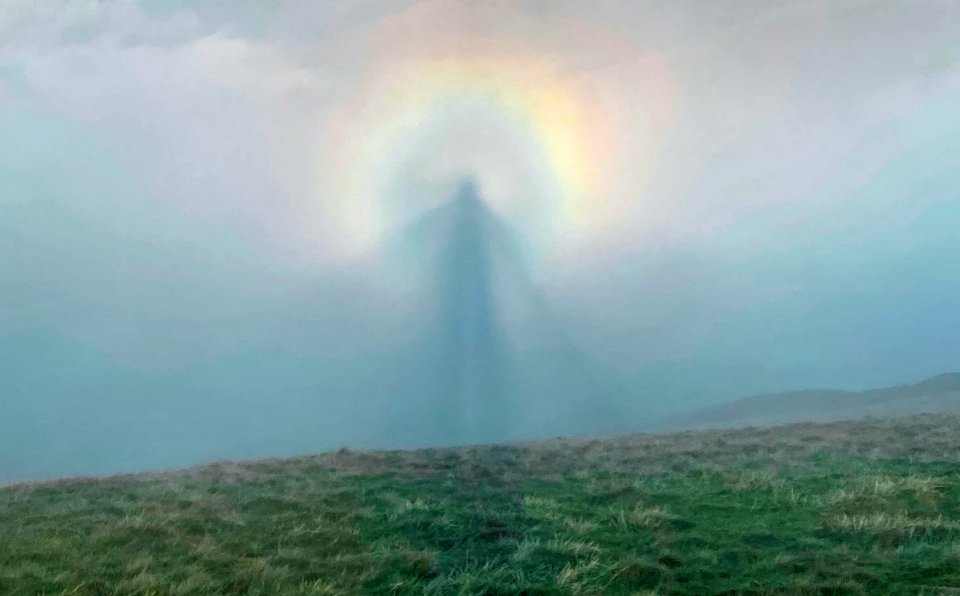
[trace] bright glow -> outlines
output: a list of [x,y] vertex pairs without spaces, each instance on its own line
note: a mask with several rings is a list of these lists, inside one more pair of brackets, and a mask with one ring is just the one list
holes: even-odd
[[[390,61],[367,76],[336,113],[332,122],[332,142],[325,146],[320,158],[328,175],[325,190],[337,197],[337,212],[348,242],[363,245],[378,238],[405,216],[414,216],[437,199],[446,196],[462,175],[476,177],[486,200],[543,249],[600,233],[616,221],[627,201],[618,200],[608,173],[620,171],[625,142],[617,120],[638,99],[625,96],[596,98],[587,78],[564,75],[563,65],[542,55],[524,56],[466,53],[462,55]],[[419,184],[412,192],[424,195],[397,208],[395,196],[404,192],[404,177],[416,174]],[[642,163],[634,168],[633,175],[642,173]],[[415,156],[427,151],[422,164]]]

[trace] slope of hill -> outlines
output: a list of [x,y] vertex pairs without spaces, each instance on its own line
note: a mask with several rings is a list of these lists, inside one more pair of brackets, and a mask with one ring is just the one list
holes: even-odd
[[960,587],[960,415],[925,415],[910,418],[657,435],[633,435],[601,440],[557,440],[528,444],[385,452],[342,451],[297,459],[214,464],[185,471],[16,485],[0,489],[0,594],[14,594],[884,594],[951,593]]
[[960,373],[946,373],[916,384],[856,392],[833,390],[808,390],[755,396],[720,405],[677,414],[666,418],[655,425],[658,430],[729,428],[752,426],[767,426],[806,421],[822,422],[859,419],[866,417],[887,417],[917,414],[960,411]]

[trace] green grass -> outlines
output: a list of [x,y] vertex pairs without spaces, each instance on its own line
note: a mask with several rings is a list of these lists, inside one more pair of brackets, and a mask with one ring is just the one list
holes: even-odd
[[664,435],[639,435],[600,440],[561,440],[505,446],[384,452],[342,451],[305,458],[217,464],[178,472],[16,485],[0,490],[0,594],[939,594],[960,593],[960,417],[923,416],[905,419]]

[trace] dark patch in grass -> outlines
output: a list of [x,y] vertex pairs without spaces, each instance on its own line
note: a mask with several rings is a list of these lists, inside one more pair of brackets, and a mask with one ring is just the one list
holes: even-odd
[[618,581],[637,588],[654,588],[658,586],[666,574],[666,569],[661,565],[638,559],[628,559],[618,562],[615,568],[615,576]]
[[744,535],[743,542],[749,546],[761,548],[764,547],[771,547],[776,545],[780,542],[775,535],[767,533],[751,533]]

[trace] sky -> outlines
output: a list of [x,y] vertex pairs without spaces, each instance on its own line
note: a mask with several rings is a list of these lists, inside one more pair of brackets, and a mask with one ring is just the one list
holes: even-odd
[[[512,399],[526,409],[516,428],[475,427],[462,440],[486,440],[639,428],[660,415],[764,392],[821,387],[858,389],[910,382],[960,367],[960,37],[960,4],[950,0],[651,2],[372,0],[297,2],[83,0],[43,2],[8,0],[0,3],[0,481],[186,465],[210,459],[292,454],[331,448],[413,446],[451,441],[414,402],[451,364],[434,353],[452,341],[463,358],[497,359],[475,342],[501,342],[511,354]],[[457,228],[442,214],[466,179],[472,181],[486,213]],[[558,404],[589,378],[590,420]],[[489,255],[464,239],[473,234],[501,238]],[[486,298],[458,298],[469,286]]]

